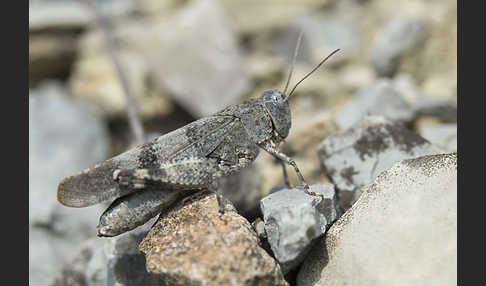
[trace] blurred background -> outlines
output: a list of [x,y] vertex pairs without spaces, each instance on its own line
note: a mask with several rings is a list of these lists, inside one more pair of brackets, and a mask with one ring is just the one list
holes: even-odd
[[[76,257],[82,244],[95,237],[98,218],[108,204],[79,209],[63,207],[56,200],[57,186],[61,179],[133,147],[138,141],[131,128],[129,110],[136,111],[144,130],[143,141],[147,141],[225,107],[259,95],[266,89],[283,89],[299,31],[305,33],[292,78],[291,87],[324,57],[337,48],[341,49],[298,88],[291,99],[292,127],[283,150],[295,159],[308,182],[325,182],[329,180],[319,167],[315,148],[327,135],[349,127],[367,114],[381,114],[403,123],[430,141],[449,151],[456,151],[457,25],[457,2],[452,0],[403,0],[389,1],[367,0],[271,0],[267,1],[193,0],[110,0],[88,1],[62,0],[29,0],[29,269],[31,285],[52,285],[66,264]],[[223,182],[224,193],[250,222],[258,215],[258,202],[272,187],[283,183],[280,164],[262,151],[254,165]],[[135,102],[127,105],[127,92]],[[297,182],[293,172],[289,172],[292,181]]]

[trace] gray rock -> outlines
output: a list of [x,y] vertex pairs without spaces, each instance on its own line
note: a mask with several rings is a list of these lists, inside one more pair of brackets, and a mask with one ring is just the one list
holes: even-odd
[[138,27],[125,40],[129,46],[144,56],[152,71],[154,84],[160,88],[168,91],[180,105],[197,117],[210,115],[231,104],[239,103],[244,95],[249,89],[249,81],[243,67],[243,58],[229,20],[224,15],[218,1],[191,1],[177,13],[168,18],[148,25],[144,23]]
[[423,96],[418,98],[413,102],[412,106],[414,110],[415,117],[426,116],[433,116],[445,121],[451,122],[457,121],[457,99],[442,98],[438,97],[427,96]]
[[383,30],[378,36],[371,50],[371,63],[376,72],[379,76],[392,76],[396,71],[399,65],[400,60],[403,56],[405,54],[415,50],[425,42],[427,34],[425,22],[420,19],[406,16],[399,16],[392,19],[386,24]]
[[420,132],[422,136],[434,144],[440,147],[448,152],[457,152],[457,124],[450,123],[448,124],[441,124],[429,126],[425,126]]
[[[304,38],[310,52],[311,63],[318,63],[328,54],[338,48],[341,49],[340,53],[334,57],[332,61],[330,61],[325,65],[336,65],[342,63],[359,50],[361,40],[359,31],[353,22],[345,20],[338,15],[331,13],[320,14],[316,13],[297,18],[296,23],[297,28],[304,32]],[[295,40],[292,45],[295,46]],[[287,54],[291,55],[292,51]]]
[[[29,1],[29,32],[44,30],[54,30],[58,31],[75,30],[82,30],[92,25],[95,21],[95,15],[90,6],[76,0],[50,1],[43,0],[39,1]],[[101,13],[106,17],[113,17],[126,15],[134,11],[135,5],[131,0],[105,0],[96,2]]]
[[408,102],[407,102],[391,80],[385,79],[379,79],[372,84],[358,91],[354,97],[339,113],[336,118],[336,124],[342,129],[346,129],[359,122],[367,115],[381,115],[392,120],[409,121],[415,117],[415,111],[412,105]]
[[33,32],[41,30],[53,29],[64,30],[75,30],[83,29],[90,25],[94,20],[94,14],[87,5],[84,5],[78,1],[34,1],[33,3],[29,3],[29,31]]
[[[78,39],[86,30],[96,25],[95,15],[89,6],[77,0],[47,1],[29,1],[29,81],[37,81],[48,78],[64,78],[68,76],[78,53]],[[107,17],[111,18],[125,15],[133,11],[134,7],[133,1],[127,0],[116,1],[110,0],[106,1],[96,1],[101,13]]]
[[228,177],[225,177],[220,180],[219,188],[222,192],[225,198],[229,199],[236,208],[240,214],[244,215],[249,214],[258,209],[259,202],[263,195],[261,191],[261,187],[263,179],[262,176],[262,167],[260,161],[254,161],[251,165]]
[[285,189],[272,193],[261,200],[260,205],[263,214],[268,241],[275,256],[281,266],[283,273],[286,273],[297,266],[302,262],[316,238],[324,234],[331,223],[338,218],[338,214],[337,202],[333,184],[325,183],[327,184],[315,184],[310,186],[312,191],[324,196],[324,199],[318,196],[312,196],[305,193],[303,189]]
[[[119,286],[166,285],[161,281],[147,272],[145,262],[145,257],[138,250],[138,245],[147,233],[151,225],[148,224],[131,232],[109,239],[93,238],[83,243],[75,258],[69,263],[65,265],[56,279],[51,285],[56,286],[74,285],[89,286],[115,285]],[[151,220],[152,224],[156,220]]]
[[92,238],[82,243],[75,257],[70,262],[65,265],[55,279],[50,285],[53,286],[98,286],[107,285],[106,281],[107,281],[106,277],[107,271],[106,272],[107,259],[103,249],[106,242],[98,238]]
[[345,131],[327,137],[318,145],[318,151],[321,168],[336,186],[341,207],[346,211],[356,200],[360,194],[358,189],[372,182],[380,173],[389,168],[395,163],[401,160],[431,154],[439,153],[443,151],[412,131],[400,124],[379,116],[368,116],[360,123]]
[[326,235],[325,240],[316,244],[302,265],[297,277],[297,286],[316,285],[376,285],[456,285],[457,277],[457,153],[426,156],[399,162],[376,178],[372,185],[364,190],[363,194],[353,207],[331,226]]
[[56,193],[59,182],[63,178],[106,159],[108,155],[108,140],[104,125],[83,107],[70,101],[61,86],[55,83],[47,83],[30,91],[29,100],[29,226],[31,233],[36,233],[29,239],[30,247],[29,257],[30,263],[29,280],[37,285],[46,285],[65,262],[72,258],[75,253],[72,245],[77,245],[90,237],[96,237],[95,227],[102,208],[98,206],[81,209],[68,209],[57,202]]
[[273,258],[263,249],[259,245],[259,240],[250,223],[238,214],[233,206],[226,199],[224,214],[218,213],[218,204],[215,193],[201,192],[186,199],[173,209],[160,217],[139,246],[140,251],[145,254],[148,271],[170,285],[288,285],[284,279],[279,266]]
[[106,247],[106,253],[108,260],[108,277],[107,281],[108,285],[130,286],[133,285],[145,285],[154,286],[165,285],[162,281],[147,271],[145,257],[138,249],[140,243],[144,238],[156,219],[152,219],[149,223],[130,232],[119,236],[114,239],[108,239]]

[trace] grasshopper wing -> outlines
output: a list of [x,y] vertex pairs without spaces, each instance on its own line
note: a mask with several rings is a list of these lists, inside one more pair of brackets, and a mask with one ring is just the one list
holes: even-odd
[[119,155],[64,179],[59,184],[57,192],[57,199],[63,205],[71,207],[87,207],[110,199],[114,199],[140,190],[120,187],[113,177],[113,172],[118,169],[158,168],[162,163],[170,160],[191,157],[205,157],[209,154],[226,138],[225,134],[231,131],[237,120],[234,116],[210,116],[198,120],[155,139],[151,142],[138,146]]

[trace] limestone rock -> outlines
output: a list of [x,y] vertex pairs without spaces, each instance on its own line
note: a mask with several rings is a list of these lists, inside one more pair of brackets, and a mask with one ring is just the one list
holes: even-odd
[[457,153],[425,156],[399,162],[376,178],[372,185],[365,189],[363,194],[353,207],[349,210],[328,230],[325,240],[317,243],[303,264],[298,275],[297,282],[298,286],[317,285],[441,285],[456,285],[457,277]]

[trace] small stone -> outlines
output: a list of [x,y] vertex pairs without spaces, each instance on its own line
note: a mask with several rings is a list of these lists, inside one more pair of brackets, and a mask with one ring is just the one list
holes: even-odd
[[326,65],[335,66],[343,63],[348,60],[359,51],[360,44],[360,35],[357,28],[353,22],[344,20],[340,16],[331,12],[329,13],[313,13],[296,19],[296,25],[304,34],[304,38],[310,52],[310,57],[312,62],[318,63],[327,55],[338,48],[342,50],[334,56],[332,61],[329,61]]
[[[124,89],[118,72],[106,48],[106,39],[99,29],[84,33],[79,42],[79,53],[76,61],[73,66],[72,74],[69,80],[69,88],[75,98],[87,104],[101,116],[109,118],[121,115],[125,116],[127,112],[127,101]],[[160,89],[153,88],[150,83],[151,72],[142,55],[129,49],[124,44],[117,51],[112,51],[118,59],[127,80],[131,94],[136,102],[139,115],[143,119],[166,115],[173,111],[173,105]]]
[[107,278],[106,273],[107,260],[103,250],[105,241],[97,238],[91,238],[82,243],[74,258],[70,262],[65,264],[60,272],[55,279],[50,285],[53,286],[98,286],[107,285]]
[[148,271],[157,276],[168,285],[288,285],[284,279],[279,266],[259,245],[259,240],[250,223],[236,212],[233,206],[226,200],[223,214],[219,213],[216,195],[208,192],[202,192],[187,198],[172,210],[161,216],[140,244],[139,249],[145,254]]
[[358,122],[362,121],[365,116],[370,115],[381,115],[392,120],[409,121],[415,117],[415,111],[411,104],[407,102],[391,80],[382,78],[384,79],[379,79],[370,85],[358,91],[352,100],[340,110],[336,118],[336,122],[340,129],[347,129]]
[[400,17],[395,17],[386,24],[383,30],[376,40],[372,49],[371,47],[371,63],[378,75],[390,77],[396,72],[400,63],[400,59],[407,53],[413,51],[419,47],[425,42],[427,34],[425,22],[418,18],[414,18],[406,16],[398,16]]
[[65,265],[60,273],[57,277],[52,286],[70,285],[89,286],[115,285],[124,286],[138,285],[161,286],[166,285],[154,276],[146,271],[145,257],[138,250],[138,245],[147,233],[150,228],[151,224],[147,224],[139,228],[128,233],[109,239],[92,238],[84,242],[71,262]]
[[425,138],[434,144],[440,147],[448,152],[457,152],[457,124],[453,123],[447,124],[441,124],[426,126],[421,130],[419,130],[420,134]]
[[221,178],[219,182],[219,188],[222,192],[223,196],[231,201],[238,211],[241,214],[246,217],[256,212],[258,208],[258,204],[263,195],[261,190],[263,178],[262,173],[262,165],[260,161],[255,161],[249,166],[230,176]]
[[346,211],[357,200],[360,194],[358,189],[370,183],[383,171],[389,168],[395,163],[404,159],[443,152],[440,148],[434,146],[424,138],[400,124],[379,116],[368,116],[360,123],[342,132],[326,137],[318,147],[318,152],[322,170],[336,186],[339,193],[340,206]]
[[[265,225],[265,230],[270,245],[275,257],[279,262],[284,273],[288,273],[292,269],[298,266],[304,259],[315,239],[323,235],[332,222],[337,219],[339,213],[337,207],[337,202],[333,185],[328,183],[326,184],[315,184],[310,186],[310,191],[318,194],[318,196],[312,196],[305,193],[303,189],[282,189],[267,196],[261,200],[260,205],[263,214]],[[323,194],[324,198],[319,197]]]
[[156,219],[152,219],[150,222],[130,232],[123,234],[112,239],[107,240],[105,248],[105,253],[108,259],[108,264],[104,267],[108,268],[108,285],[118,285],[123,286],[138,285],[161,286],[165,285],[165,283],[147,271],[145,256],[138,250],[139,245],[144,238]]
[[249,91],[250,83],[244,68],[244,59],[229,21],[220,6],[219,1],[210,0],[208,1],[191,1],[177,13],[159,21],[140,24],[125,40],[131,49],[143,56],[151,71],[153,83],[157,88],[165,90],[185,109],[196,117],[208,116],[232,104],[240,103],[243,96]]
[[457,153],[426,156],[400,161],[376,178],[372,184],[363,190],[363,194],[353,207],[346,212],[327,232],[325,239],[316,244],[302,265],[297,277],[297,285],[303,286],[318,285],[358,285],[362,286],[399,285],[456,285],[457,277]]

